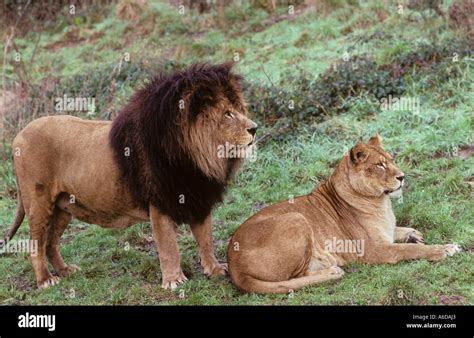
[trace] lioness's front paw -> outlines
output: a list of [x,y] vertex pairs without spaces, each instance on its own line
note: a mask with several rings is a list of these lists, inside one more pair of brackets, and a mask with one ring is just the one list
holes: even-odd
[[453,255],[462,251],[460,247],[456,244],[449,244],[444,246],[444,251],[446,256],[453,256]]
[[60,278],[56,276],[51,276],[41,281],[39,281],[38,280],[37,285],[39,289],[44,289],[58,284],[60,280]]
[[450,256],[452,256],[457,253],[461,252],[461,248],[456,244],[448,244],[446,245],[436,245],[436,253],[428,260],[435,261],[440,261],[445,259]]
[[162,287],[164,289],[169,289],[174,290],[181,284],[188,280],[187,278],[181,270],[180,273],[176,276],[163,276]]
[[410,230],[406,235],[405,242],[408,243],[424,244],[424,240],[423,235],[422,233],[414,229],[410,229]]

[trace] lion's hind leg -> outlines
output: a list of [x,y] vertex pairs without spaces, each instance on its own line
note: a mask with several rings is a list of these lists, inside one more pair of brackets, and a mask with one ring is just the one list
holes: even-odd
[[46,248],[48,237],[48,233],[51,222],[50,222],[53,212],[54,204],[46,203],[44,198],[33,199],[31,205],[29,205],[26,211],[30,227],[30,238],[37,250],[31,250],[30,255],[36,279],[37,285],[40,288],[46,288],[55,285],[59,282],[59,278],[51,274],[48,269],[46,261]]
[[81,269],[77,266],[72,264],[70,265],[66,264],[63,259],[60,253],[59,249],[60,239],[67,226],[71,222],[72,215],[69,213],[60,209],[56,206],[53,214],[50,221],[50,225],[48,235],[46,250],[47,256],[57,274],[62,277],[67,277],[72,273]]

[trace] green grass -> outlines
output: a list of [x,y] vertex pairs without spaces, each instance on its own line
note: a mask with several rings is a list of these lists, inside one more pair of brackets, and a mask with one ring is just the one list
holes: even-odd
[[[300,124],[285,137],[271,140],[259,148],[256,162],[248,162],[231,187],[223,203],[214,212],[214,234],[218,258],[224,262],[228,239],[242,222],[256,212],[263,205],[307,193],[328,176],[342,155],[356,142],[378,132],[383,136],[387,150],[396,155],[396,160],[407,176],[407,186],[402,199],[393,203],[398,224],[423,231],[427,244],[459,243],[465,251],[438,263],[420,261],[374,266],[353,263],[345,268],[346,274],[341,281],[303,289],[293,294],[267,296],[239,293],[225,277],[210,280],[204,277],[198,263],[197,248],[189,228],[181,225],[179,239],[183,270],[190,280],[175,292],[162,290],[159,263],[149,224],[141,224],[122,231],[109,230],[74,221],[63,235],[62,254],[67,262],[80,265],[83,270],[68,278],[63,278],[58,286],[42,291],[36,289],[32,267],[27,255],[1,255],[0,260],[0,304],[180,304],[238,305],[251,304],[382,304],[389,305],[412,304],[474,304],[473,276],[474,216],[473,191],[474,157],[462,158],[456,155],[460,149],[473,144],[474,117],[473,78],[472,65],[464,68],[461,76],[427,89],[422,84],[424,77],[414,81],[405,96],[420,97],[422,109],[419,116],[407,111],[373,111],[363,105],[351,107],[345,114],[329,117],[320,123]],[[158,21],[150,33],[128,41],[127,36],[134,34],[130,23],[119,21],[112,14],[87,29],[105,32],[94,44],[82,43],[58,50],[54,55],[41,48],[32,72],[38,81],[43,76],[41,68],[67,78],[119,58],[123,52],[130,51],[132,56],[164,56],[184,62],[208,60],[214,62],[232,59],[235,50],[243,55],[237,70],[247,78],[277,83],[285,73],[302,69],[315,76],[323,72],[353,45],[358,36],[366,36],[378,31],[390,32],[391,36],[380,40],[374,39],[356,48],[356,53],[368,53],[376,59],[388,63],[395,56],[408,51],[418,41],[428,41],[433,32],[443,28],[443,37],[453,35],[442,20],[435,20],[421,31],[418,23],[404,20],[389,12],[386,21],[373,20],[374,6],[364,5],[356,10],[341,8],[325,18],[316,18],[314,13],[307,13],[290,22],[282,21],[256,33],[249,31],[239,35],[240,26],[224,31],[204,25],[206,18],[196,16],[181,18],[168,7],[156,2],[149,13],[140,20],[144,30],[148,25],[149,15],[159,13]],[[0,231],[6,230],[14,216],[16,201],[6,193],[15,187],[10,163],[6,162],[1,168]],[[45,32],[40,46],[59,40],[67,26],[60,31]],[[347,25],[372,17],[371,25],[345,33]],[[265,12],[248,13],[255,24],[269,17]],[[35,39],[30,34],[22,42],[30,56]],[[26,220],[17,234],[18,238],[29,238]],[[261,135],[275,132],[275,127],[262,126]],[[191,23],[204,33],[192,35]]]

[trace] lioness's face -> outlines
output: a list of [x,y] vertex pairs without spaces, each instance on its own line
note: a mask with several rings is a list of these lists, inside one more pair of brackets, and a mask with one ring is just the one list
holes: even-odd
[[404,181],[404,174],[396,165],[391,155],[386,152],[383,148],[380,136],[377,134],[369,140],[368,144],[359,143],[351,149],[349,156],[350,165],[349,172],[349,180],[353,189],[365,196],[371,196],[375,197],[385,195],[396,196],[400,194]]

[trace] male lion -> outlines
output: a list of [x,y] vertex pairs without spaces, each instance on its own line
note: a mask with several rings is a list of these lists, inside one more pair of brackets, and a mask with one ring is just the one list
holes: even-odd
[[241,92],[241,77],[232,73],[230,64],[216,65],[196,65],[173,74],[162,74],[136,93],[114,121],[86,121],[72,116],[48,116],[33,121],[18,134],[13,143],[14,161],[18,186],[18,205],[16,217],[5,239],[10,240],[20,225],[26,213],[29,221],[31,239],[38,241],[38,255],[31,257],[38,287],[47,287],[60,281],[47,270],[46,255],[59,276],[66,276],[79,268],[74,265],[67,265],[59,253],[60,238],[72,217],[108,228],[124,228],[136,223],[150,220],[160,260],[163,288],[173,288],[187,279],[181,269],[176,233],[177,223],[189,223],[199,247],[201,263],[206,275],[225,274],[226,266],[219,263],[215,257],[211,229],[211,209],[222,200],[223,193],[233,175],[242,163],[243,158],[226,158],[218,155],[218,146],[227,143],[249,149],[255,138],[256,124],[247,117],[247,110]]
[[[404,181],[404,175],[394,163],[393,158],[383,149],[380,136],[376,135],[366,144],[360,143],[355,146],[344,157],[328,180],[322,183],[310,194],[296,198],[292,201],[285,201],[265,208],[245,222],[236,232],[230,241],[228,249],[229,272],[234,283],[240,289],[247,292],[270,293],[286,293],[306,286],[340,278],[344,271],[338,267],[348,262],[358,261],[371,264],[394,263],[404,260],[423,259],[439,261],[461,250],[455,245],[424,245],[422,234],[414,229],[396,226],[389,196],[400,192]],[[395,240],[404,244],[394,244]]]

